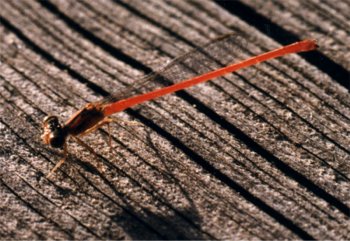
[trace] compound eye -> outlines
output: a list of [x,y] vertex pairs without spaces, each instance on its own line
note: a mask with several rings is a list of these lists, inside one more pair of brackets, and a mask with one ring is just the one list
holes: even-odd
[[44,131],[41,137],[44,143],[47,144],[51,145],[53,147],[62,148],[64,144],[66,137],[66,133],[62,128],[57,117],[55,116],[48,116],[44,118],[43,123],[43,127]]
[[47,125],[54,126],[52,127],[56,126],[60,126],[58,119],[58,117],[56,116],[46,116],[43,121],[44,128]]
[[44,123],[48,122],[49,119],[57,117],[56,118],[58,117],[54,116],[51,116],[50,115],[46,116],[43,120],[43,124]]

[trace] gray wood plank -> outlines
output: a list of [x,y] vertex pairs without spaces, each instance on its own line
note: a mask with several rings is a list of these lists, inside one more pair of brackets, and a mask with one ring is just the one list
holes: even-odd
[[[273,38],[216,3],[207,1],[52,1],[3,2],[1,10],[0,122],[1,134],[0,191],[4,201],[0,205],[2,226],[0,233],[1,239],[265,239],[347,239],[349,232],[349,178],[350,174],[349,153],[350,100],[348,91],[318,66],[314,66],[301,56],[294,55],[271,61],[178,93],[142,105],[117,115],[121,119],[140,121],[140,125],[113,124],[111,132],[113,147],[109,149],[107,128],[103,128],[83,139],[98,153],[98,158],[73,142],[69,143],[69,159],[50,180],[45,177],[60,158],[61,152],[43,145],[40,140],[41,120],[48,114],[58,115],[63,121],[88,102],[95,101],[132,83],[143,75],[191,49],[227,32],[234,32],[239,38],[238,44],[227,53],[236,61],[280,46]],[[289,2],[253,3],[247,0],[243,4],[301,38],[314,37],[320,39],[320,53],[347,69],[347,55],[348,39],[340,37],[347,24],[345,13],[333,18],[332,3],[312,1],[293,5]],[[335,35],[324,34],[329,26],[335,29]],[[316,27],[321,18],[325,25]],[[160,86],[155,83],[144,89]],[[280,22],[282,16],[290,21]]]

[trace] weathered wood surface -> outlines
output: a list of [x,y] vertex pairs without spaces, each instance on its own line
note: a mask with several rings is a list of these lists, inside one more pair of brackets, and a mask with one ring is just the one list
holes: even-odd
[[[0,1],[1,14],[0,131],[1,150],[0,155],[0,239],[332,239],[349,239],[350,235],[350,150],[350,100],[349,96],[350,42],[350,3],[346,1],[265,1],[245,0],[241,2],[179,1],[114,1],[110,0],[90,1]],[[48,114],[57,114],[64,120],[87,102],[94,101],[122,86],[121,82],[132,81],[174,57],[227,32],[235,32],[242,40],[235,53],[238,60],[304,38],[316,38],[320,46],[319,51],[286,57],[244,70],[230,76],[151,102],[117,115],[121,118],[139,121],[141,126],[112,125],[113,151],[106,144],[108,137],[105,127],[84,139],[99,153],[99,160],[75,143],[69,143],[70,159],[50,180],[45,176],[60,158],[60,152],[42,144],[40,140],[42,118]]]

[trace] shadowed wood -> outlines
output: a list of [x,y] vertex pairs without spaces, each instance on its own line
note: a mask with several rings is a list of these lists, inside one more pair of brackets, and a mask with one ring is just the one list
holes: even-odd
[[[349,237],[350,187],[350,141],[349,54],[348,14],[350,6],[347,2],[338,3],[331,1],[256,1],[244,0],[236,3],[216,1],[86,1],[2,1],[0,13],[1,62],[0,67],[0,239],[309,239],[345,239]],[[95,150],[96,156],[74,142],[69,142],[68,159],[50,179],[45,177],[62,158],[62,153],[41,143],[42,121],[47,114],[55,115],[64,120],[87,103],[97,101],[101,98],[122,89],[176,57],[230,31],[237,34],[236,44],[226,51],[238,61],[298,40],[309,38],[316,38],[320,49],[313,54],[293,55],[245,69],[223,78],[143,104],[116,115],[118,119],[137,121],[140,125],[130,126],[116,122],[110,124],[112,149],[110,148],[107,127],[86,136],[82,140]],[[161,87],[160,83],[152,83],[152,87]]]

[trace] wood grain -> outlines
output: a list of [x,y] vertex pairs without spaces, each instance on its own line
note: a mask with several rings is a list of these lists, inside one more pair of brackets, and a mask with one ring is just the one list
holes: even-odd
[[[349,31],[349,2],[343,1],[340,5],[333,1],[198,1],[111,1],[75,1],[52,0],[48,1],[1,1],[0,134],[1,149],[0,156],[0,239],[270,239],[348,239],[350,235],[350,164]],[[238,60],[305,38],[316,38],[320,47],[316,52],[283,57],[139,106],[116,115],[120,119],[140,121],[139,126],[129,126],[122,123],[112,125],[113,148],[109,149],[107,128],[103,128],[84,139],[98,153],[98,159],[74,142],[69,143],[69,159],[50,180],[45,177],[60,158],[62,152],[43,145],[40,140],[42,119],[49,114],[58,115],[63,121],[87,102],[95,101],[122,88],[163,65],[174,58],[221,35],[230,32],[237,34],[239,42],[229,54]]]

